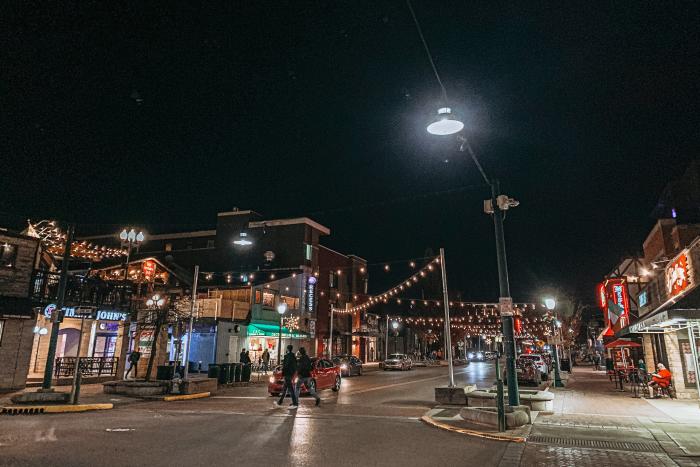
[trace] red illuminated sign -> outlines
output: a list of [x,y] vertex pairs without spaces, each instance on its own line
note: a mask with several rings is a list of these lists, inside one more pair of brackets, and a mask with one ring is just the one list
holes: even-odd
[[687,253],[682,253],[672,262],[666,267],[666,280],[667,290],[669,297],[673,297],[683,292],[691,286],[692,280],[692,268]]
[[151,281],[154,277],[156,270],[156,265],[155,261],[150,260],[148,261],[144,261],[142,264],[142,272],[146,281]]
[[629,324],[629,312],[630,310],[629,297],[626,280],[623,278],[607,279],[604,283],[598,285],[597,290],[597,298],[598,304],[603,311],[607,328],[611,334],[621,329]]
[[607,301],[605,289],[605,283],[601,283],[597,285],[596,291],[598,304],[601,309],[605,312],[607,308]]

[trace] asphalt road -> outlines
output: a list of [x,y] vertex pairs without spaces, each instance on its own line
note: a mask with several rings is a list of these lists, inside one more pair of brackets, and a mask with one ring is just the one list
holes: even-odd
[[[447,382],[447,368],[433,367],[404,372],[369,372],[360,377],[344,378],[340,392],[322,391],[322,405],[316,408],[312,398],[302,398],[301,407],[296,411],[274,408],[264,386],[226,389],[207,399],[175,402],[135,402],[122,405],[110,411],[76,414],[0,417],[0,465],[56,465],[61,466],[134,465],[228,465],[261,466],[306,465],[314,466],[357,465],[407,466],[498,465],[507,444],[442,431],[423,424],[418,418],[434,404],[433,387]],[[493,364],[478,363],[456,369],[456,381],[461,384],[490,385],[494,377]]]

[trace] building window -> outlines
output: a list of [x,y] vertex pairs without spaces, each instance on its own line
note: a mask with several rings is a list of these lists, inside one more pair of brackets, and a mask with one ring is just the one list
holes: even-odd
[[338,274],[335,272],[329,272],[329,286],[330,288],[334,288],[338,287]]
[[214,248],[215,244],[213,239],[209,239],[208,241],[207,239],[207,248]]
[[299,308],[299,298],[290,296],[281,295],[280,298],[280,302],[284,302],[287,305],[288,309],[295,310]]
[[0,246],[0,268],[14,268],[15,266],[17,254],[17,245],[7,244],[9,243],[5,243]]
[[165,251],[168,252],[172,251],[172,243],[166,243],[165,246]]
[[312,256],[313,250],[312,246],[313,245],[307,244],[305,246],[305,260],[310,261],[312,261]]
[[274,308],[275,306],[275,296],[276,294],[272,292],[263,292],[262,301],[263,306],[267,308]]

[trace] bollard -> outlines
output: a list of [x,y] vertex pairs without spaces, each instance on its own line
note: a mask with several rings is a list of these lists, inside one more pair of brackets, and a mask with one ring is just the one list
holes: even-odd
[[73,402],[72,400],[73,405],[74,405],[78,404],[79,400],[81,383],[82,377],[82,372],[78,370],[75,385],[75,390],[73,396]]

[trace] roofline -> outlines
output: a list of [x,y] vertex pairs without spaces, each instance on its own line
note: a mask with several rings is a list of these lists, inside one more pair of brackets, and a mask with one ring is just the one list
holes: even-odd
[[278,219],[250,222],[249,224],[249,228],[271,227],[278,226],[290,225],[305,224],[317,230],[326,235],[330,235],[330,229],[307,217],[299,217],[301,218]]
[[251,210],[237,210],[235,211],[231,211],[221,212],[217,213],[217,217],[232,216],[239,215],[243,215],[254,214],[260,216],[260,214],[255,211]]

